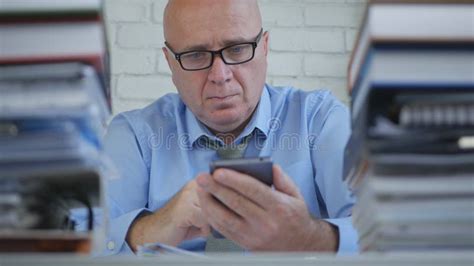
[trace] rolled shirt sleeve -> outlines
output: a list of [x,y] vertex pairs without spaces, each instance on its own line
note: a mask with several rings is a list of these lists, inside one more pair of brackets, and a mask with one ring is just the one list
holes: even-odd
[[142,135],[131,124],[125,115],[118,115],[111,123],[104,140],[104,146],[106,154],[110,157],[117,169],[118,174],[118,178],[108,178],[106,181],[106,198],[108,209],[108,230],[106,234],[106,238],[105,249],[102,255],[123,254],[133,254],[132,250],[125,241],[127,233],[131,224],[139,214],[146,210],[149,187],[149,171],[146,165],[144,155],[140,146],[139,136]]
[[352,217],[345,217],[345,218],[323,219],[338,228],[339,236],[339,243],[337,253],[339,255],[356,254],[358,251],[358,236],[356,231],[352,223]]
[[352,224],[351,212],[355,201],[355,196],[350,191],[344,182],[342,177],[343,159],[344,149],[350,133],[350,121],[348,109],[343,105],[337,101],[327,101],[328,105],[321,107],[326,108],[326,112],[319,111],[315,121],[321,121],[323,122],[313,124],[313,132],[318,132],[316,143],[316,147],[313,151],[313,159],[314,171],[316,172],[315,179],[316,185],[321,195],[320,199],[324,201],[321,205],[325,206],[326,210],[326,217],[322,217],[328,222],[337,227],[339,232],[339,245],[337,254],[341,254],[354,253],[358,251],[358,239],[357,234]]
[[145,208],[134,210],[128,213],[123,214],[109,220],[109,233],[107,234],[105,250],[104,249],[103,255],[126,254],[133,254],[133,251],[125,240],[129,228],[132,223],[141,212],[145,211]]

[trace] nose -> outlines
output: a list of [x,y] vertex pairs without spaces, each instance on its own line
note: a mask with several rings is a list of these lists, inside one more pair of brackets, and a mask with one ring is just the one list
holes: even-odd
[[232,72],[229,66],[226,64],[224,62],[220,56],[215,56],[214,59],[213,64],[210,69],[209,72],[208,77],[209,81],[216,85],[222,85],[228,82],[232,79]]

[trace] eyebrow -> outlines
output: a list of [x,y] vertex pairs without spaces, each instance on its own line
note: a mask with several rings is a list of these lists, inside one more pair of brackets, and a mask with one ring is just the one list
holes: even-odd
[[[251,42],[255,41],[254,38],[251,40],[245,38],[239,37],[231,40],[227,40],[223,41],[223,47],[229,46],[235,44]],[[200,45],[194,45],[183,48],[183,52],[194,51],[203,51],[201,50],[209,51],[209,47],[208,46],[203,44],[198,44]]]

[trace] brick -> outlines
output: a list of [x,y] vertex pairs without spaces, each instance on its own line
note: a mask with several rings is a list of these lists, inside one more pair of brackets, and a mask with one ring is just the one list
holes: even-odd
[[115,47],[116,43],[117,30],[117,26],[116,24],[111,22],[107,22],[105,26],[107,39],[108,45],[110,47]]
[[358,26],[361,20],[363,12],[363,5],[314,5],[305,9],[305,23],[310,26],[328,26],[351,27]]
[[275,24],[281,26],[298,26],[303,25],[304,20],[303,16],[304,12],[303,13],[303,8],[297,6],[285,5],[277,5],[272,3],[268,5],[261,7],[262,19],[265,24]]
[[356,30],[351,29],[347,29],[345,32],[345,43],[346,51],[351,52],[354,47],[355,39],[356,41],[358,31]]
[[117,43],[120,47],[125,48],[161,48],[164,44],[163,30],[161,25],[134,24],[127,24],[125,25],[120,25],[118,29],[117,38]]
[[169,0],[153,0],[153,21],[155,22],[162,23],[163,21],[163,13],[165,8],[168,1]]
[[143,108],[150,104],[154,100],[134,100],[118,99],[118,98],[113,101],[112,109],[113,111],[113,115],[115,115],[126,111]]
[[157,58],[158,58],[158,73],[171,75],[171,71],[169,67],[165,57],[162,51],[163,50],[159,50]]
[[346,79],[344,78],[321,78],[320,81],[321,87],[324,88],[331,90],[332,93],[340,100],[347,105],[349,103],[349,99],[346,87]]
[[171,80],[171,77],[163,75],[132,76],[126,75],[124,76],[120,76],[117,81],[117,88],[118,96],[123,99],[142,100],[150,100],[157,99],[167,93],[172,92],[176,92],[175,87]]
[[298,29],[274,29],[270,31],[270,48],[275,51],[296,51],[329,52],[340,52],[344,51],[344,40],[343,31],[339,30],[320,30]]
[[110,80],[110,88],[112,97],[115,98],[117,94],[117,83],[118,75],[114,75],[112,72]]
[[351,4],[360,4],[364,5],[369,1],[367,0],[346,0],[346,3]]
[[268,57],[268,74],[272,75],[296,76],[302,73],[302,65],[303,57],[301,54],[287,53],[270,53]]
[[345,83],[345,79],[341,78],[328,78],[306,77],[277,77],[275,78],[271,78],[273,85],[278,86],[291,86],[300,89],[308,91],[322,89],[327,89],[331,91],[337,98],[345,103],[349,102],[348,101]]
[[304,65],[304,71],[305,75],[309,76],[330,77],[345,77],[347,69],[347,65],[349,56],[348,54],[312,54],[305,56]]
[[291,86],[299,89],[308,90],[321,89],[320,84],[319,86],[320,81],[318,78],[314,77],[305,77],[300,76],[296,77],[275,77],[270,80],[272,80],[272,84],[276,86]]
[[301,0],[299,1],[306,5],[311,4],[317,4],[330,3],[335,4],[333,3],[338,3],[342,4],[346,2],[346,0]]
[[105,11],[108,21],[133,22],[140,22],[148,20],[148,2],[143,0],[139,1],[123,0],[106,0]]
[[116,74],[128,73],[131,74],[150,74],[155,72],[156,62],[156,52],[153,50],[124,50],[116,48],[117,49],[112,49],[111,64],[113,73]]

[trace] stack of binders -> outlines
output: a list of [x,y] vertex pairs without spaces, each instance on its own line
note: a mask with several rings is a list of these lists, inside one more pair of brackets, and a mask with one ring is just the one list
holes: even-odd
[[357,196],[358,200],[353,212],[353,222],[358,232],[361,250],[396,251],[462,249],[474,249],[474,5],[472,1],[452,0],[448,1],[436,0],[374,0],[368,4],[364,21],[349,65],[348,86],[352,101],[351,108],[353,133],[346,147],[345,156],[344,179]]
[[[100,234],[94,229],[94,225],[101,222],[93,219],[93,210],[103,208],[102,178],[110,169],[102,152],[102,138],[110,111],[110,95],[107,84],[106,43],[101,13],[101,0],[31,1],[0,0],[0,239],[0,251],[34,251],[89,252]],[[74,218],[74,210],[82,210],[86,221]],[[84,227],[81,233],[78,227]]]

